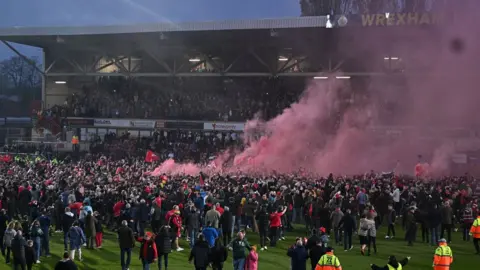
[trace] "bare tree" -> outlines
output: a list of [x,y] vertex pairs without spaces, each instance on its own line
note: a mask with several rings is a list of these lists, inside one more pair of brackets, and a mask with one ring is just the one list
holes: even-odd
[[0,77],[6,78],[10,87],[19,90],[24,90],[40,88],[41,86],[41,75],[35,68],[35,66],[39,67],[40,65],[38,59],[35,57],[29,58],[27,61],[18,56],[15,56],[1,62],[0,63]]

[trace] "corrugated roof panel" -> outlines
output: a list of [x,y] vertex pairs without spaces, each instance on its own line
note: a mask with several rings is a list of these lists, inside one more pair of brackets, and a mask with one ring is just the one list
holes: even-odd
[[326,16],[316,16],[314,17],[300,17],[272,19],[246,20],[232,20],[204,22],[189,22],[176,24],[172,23],[146,24],[139,25],[109,26],[73,27],[26,27],[0,28],[0,36],[48,36],[89,35],[115,34],[157,32],[173,32],[196,31],[236,30],[247,29],[271,29],[294,28],[326,27]]

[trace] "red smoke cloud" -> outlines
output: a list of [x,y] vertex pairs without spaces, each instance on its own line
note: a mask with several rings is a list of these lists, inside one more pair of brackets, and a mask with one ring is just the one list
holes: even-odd
[[[451,169],[450,155],[454,153],[480,149],[478,143],[462,148],[457,146],[467,140],[451,137],[451,130],[471,130],[480,124],[478,103],[480,96],[478,76],[475,72],[480,66],[477,55],[480,47],[480,36],[474,34],[476,25],[473,21],[478,8],[468,4],[474,1],[465,1],[465,5],[456,7],[456,13],[463,15],[456,17],[455,23],[440,26],[369,29],[373,34],[366,35],[360,28],[339,35],[340,53],[376,69],[383,61],[373,61],[371,56],[380,57],[391,55],[392,52],[406,64],[405,71],[390,77],[370,77],[363,89],[368,94],[359,94],[358,86],[346,80],[338,80],[334,78],[342,73],[330,74],[331,80],[312,80],[298,102],[293,104],[280,115],[268,122],[256,119],[247,122],[245,133],[246,146],[244,151],[235,155],[233,165],[226,166],[226,160],[233,158],[224,152],[215,162],[218,171],[269,172],[274,171],[288,173],[302,169],[323,174],[355,174],[373,170],[388,171],[396,168],[405,173],[412,174],[419,154],[423,155],[430,164],[429,171],[435,174],[449,173]],[[386,99],[402,108],[386,115],[385,104]],[[376,135],[390,133],[402,133],[397,137]],[[472,135],[467,132],[459,137],[466,137]],[[202,169],[197,167],[192,173]],[[349,42],[343,42],[346,36]],[[258,134],[264,134],[258,140]],[[353,49],[350,44],[356,44]]]

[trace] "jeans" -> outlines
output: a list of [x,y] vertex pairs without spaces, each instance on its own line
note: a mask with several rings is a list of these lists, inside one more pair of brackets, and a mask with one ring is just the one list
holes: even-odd
[[68,251],[68,245],[69,241],[68,232],[64,232],[64,250],[67,251]]
[[[451,236],[452,226],[453,228],[452,224],[442,224],[441,227],[441,236],[439,237],[444,238],[444,233],[446,229],[447,233],[447,239],[446,239],[449,244],[451,241]],[[436,244],[435,242],[434,244]]]
[[341,233],[339,228],[334,228],[335,240],[335,241],[337,244],[341,242]]
[[42,249],[44,250],[45,254],[45,256],[50,256],[49,240],[49,236],[47,232],[46,234],[43,235],[42,244]]
[[391,237],[390,236],[396,237],[395,236],[395,225],[393,224],[389,224],[388,227],[387,236]]
[[232,221],[231,236],[232,238],[235,236],[233,235],[235,231],[234,228],[235,230],[235,226],[236,216],[233,215],[232,217]]
[[463,240],[466,241],[470,241],[470,229],[473,223],[468,223],[470,224],[463,224]]
[[439,238],[439,228],[437,227],[432,227],[431,229],[430,227],[431,241],[431,245],[435,246],[438,242]]
[[33,237],[32,239],[34,243],[34,250],[37,257],[35,258],[39,259],[40,258],[41,244],[41,237],[37,236],[39,237]]
[[233,269],[236,270],[244,270],[245,260],[245,258],[241,258],[243,259],[234,259],[233,262]]
[[345,231],[344,234],[344,250],[347,250],[351,248],[352,246],[352,232],[350,231]]
[[[132,248],[122,248],[121,251],[121,264],[122,270],[126,270],[130,266],[131,258]],[[125,252],[127,256],[126,261],[125,260]]]
[[195,244],[196,240],[196,239],[198,235],[198,229],[191,229],[190,232],[190,236],[189,234],[190,240],[190,246],[192,249]]
[[166,253],[163,253],[158,256],[158,269],[161,270],[162,268],[162,256],[164,259],[164,264],[166,270],[168,267],[168,255],[170,254]]
[[5,256],[6,263],[9,263],[10,261],[11,247],[6,247],[6,258]]
[[150,265],[146,260],[142,260],[143,270],[150,270]]

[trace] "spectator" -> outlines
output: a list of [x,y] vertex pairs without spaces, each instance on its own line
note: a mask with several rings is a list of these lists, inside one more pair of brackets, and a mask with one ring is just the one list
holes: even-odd
[[303,240],[301,238],[297,238],[296,241],[295,245],[294,245],[288,249],[287,254],[291,259],[291,270],[306,270],[306,262],[308,258],[308,253],[303,244]]
[[69,207],[66,207],[65,209],[65,213],[63,214],[62,221],[62,228],[64,236],[64,250],[67,251],[68,251],[68,244],[70,240],[69,237],[69,231],[73,224],[75,220],[74,214],[71,211]]
[[85,235],[83,231],[79,226],[78,222],[76,220],[72,225],[72,226],[68,232],[68,238],[70,242],[70,257],[72,261],[73,259],[74,261],[76,252],[78,251],[78,257],[81,262],[83,260],[82,256],[82,252],[81,248],[84,243],[86,243],[86,240]]
[[34,245],[33,241],[29,240],[27,241],[27,245],[25,248],[25,255],[27,268],[28,270],[32,270],[33,264],[37,263],[41,263],[37,260],[36,250],[34,249]]
[[30,230],[30,236],[34,243],[35,257],[37,259],[36,263],[40,263],[39,259],[42,245],[41,240],[44,234],[40,227],[40,224],[38,220],[37,220],[33,222],[33,223]]
[[88,211],[86,218],[85,216],[85,221],[84,223],[86,239],[87,249],[94,249],[94,240],[96,236],[96,232],[95,228],[96,218],[93,216],[91,211]]
[[10,222],[8,225],[6,230],[5,231],[2,239],[0,239],[2,242],[6,250],[5,258],[6,262],[6,264],[9,264],[10,262],[10,255],[12,247],[12,242],[16,234],[16,232],[14,229],[14,222]]
[[3,242],[1,239],[4,239],[4,235],[7,229],[8,223],[10,222],[10,218],[7,214],[5,209],[1,209],[0,211],[0,249],[3,256],[5,256],[5,248],[6,248]]
[[101,222],[97,217],[99,216],[99,214],[96,210],[94,213],[95,221],[95,230],[96,234],[95,236],[96,248],[102,248],[103,236],[103,226]]
[[205,240],[203,235],[201,234],[200,233],[198,240],[195,244],[195,245],[191,251],[189,258],[189,263],[193,263],[196,270],[206,270],[210,262],[210,249],[208,244]]
[[210,262],[211,260],[213,270],[222,270],[224,265],[224,262],[227,260],[228,256],[228,252],[227,248],[223,245],[222,245],[221,241],[218,237],[215,242],[215,246],[211,249],[211,257]]
[[219,227],[222,229],[222,233],[223,245],[226,246],[231,242],[231,236],[233,232],[232,230],[233,224],[233,215],[228,206],[224,206],[224,213],[221,215],[219,223]]
[[343,226],[344,234],[344,249],[345,251],[353,249],[352,241],[353,235],[356,229],[356,221],[355,217],[352,216],[351,211],[350,209],[347,209],[345,214],[339,224],[340,228],[341,227]]
[[[120,249],[121,264],[122,270],[128,270],[131,262],[131,256],[132,250],[135,245],[135,239],[134,234],[131,228],[129,226],[128,228],[128,223],[125,219],[121,222],[121,226],[118,230],[118,237]],[[126,254],[126,259],[125,257]]]
[[41,216],[38,219],[40,226],[40,228],[43,232],[41,240],[42,246],[40,250],[40,255],[42,250],[43,249],[45,253],[44,255],[47,257],[50,257],[50,245],[49,247],[50,241],[49,243],[50,235],[50,230],[51,220],[49,216],[47,215],[45,211],[43,211]]
[[21,230],[18,230],[12,242],[13,265],[13,269],[17,269],[19,267],[22,269],[26,269],[26,259],[25,248],[27,245],[26,241],[23,236]]
[[214,246],[215,242],[215,241],[218,237],[219,236],[217,231],[216,229],[212,227],[212,223],[211,222],[207,222],[206,226],[203,230],[202,233],[206,242],[207,242],[210,248]]
[[246,252],[246,250],[250,251],[251,247],[247,240],[245,238],[244,233],[240,232],[237,235],[236,239],[233,240],[229,245],[233,252],[233,266],[234,270],[243,270],[245,266]]
[[200,228],[200,212],[196,209],[194,205],[191,205],[189,209],[186,214],[186,220],[185,222],[190,242],[190,248],[193,248],[194,245],[198,235],[198,232]]
[[64,258],[55,265],[55,270],[76,270],[78,269],[75,263],[70,259],[69,254],[68,252],[64,252],[63,257]]
[[246,259],[245,266],[245,270],[257,270],[258,268],[258,254],[256,251],[256,245],[252,246],[250,251]]
[[154,263],[157,259],[158,253],[156,245],[154,239],[152,239],[152,235],[150,232],[146,232],[144,237],[141,237],[137,240],[141,243],[140,250],[139,248],[140,255],[139,257],[141,261],[143,266],[143,270],[149,270],[150,268],[150,264]]
[[155,238],[155,243],[157,247],[158,257],[158,269],[161,270],[162,268],[162,257],[164,262],[165,270],[168,268],[168,261],[169,253],[171,253],[171,249],[172,243],[169,230],[170,230],[170,226],[166,225],[159,228],[158,233]]

